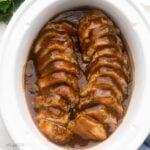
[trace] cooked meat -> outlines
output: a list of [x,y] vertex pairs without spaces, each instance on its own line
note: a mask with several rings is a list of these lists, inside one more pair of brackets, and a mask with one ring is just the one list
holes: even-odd
[[47,65],[48,65],[53,62],[58,60],[62,60],[67,61],[74,64],[77,64],[76,59],[76,58],[73,54],[69,53],[61,52],[57,50],[57,51],[55,50],[51,52],[47,55],[46,55],[42,58],[37,61],[38,63],[38,67],[41,72],[43,72],[43,71]]
[[96,70],[93,74],[92,73],[90,77],[90,74],[88,78],[89,82],[93,82],[94,80],[100,76],[107,76],[111,77],[111,78],[120,88],[124,94],[127,94],[128,90],[127,92],[128,88],[128,83],[126,78],[123,73],[119,70],[112,68],[113,67],[101,66],[103,67],[99,67],[97,71]]
[[101,123],[102,123],[109,127],[109,131],[112,132],[116,129],[117,125],[117,120],[116,116],[109,112],[105,106],[103,105],[99,105],[91,108],[84,109],[86,110],[82,113],[89,116],[90,116],[90,117],[95,119]]
[[[77,118],[70,124],[70,128],[73,132],[77,134],[83,138],[94,140],[100,140],[104,139],[111,133],[115,130],[118,124],[118,120],[123,117],[124,113],[123,102],[125,98],[128,93],[128,83],[130,79],[129,68],[129,59],[124,51],[124,46],[121,38],[119,29],[117,28],[107,16],[100,11],[94,11],[89,13],[80,20],[79,28],[78,33],[82,50],[82,56],[84,62],[88,62],[86,73],[87,79],[87,84],[84,89],[81,90],[80,94],[81,98],[80,99],[80,103],[78,107],[80,112]],[[96,126],[96,124],[100,125],[102,130],[108,132],[101,132],[104,134],[99,133],[99,135],[103,135],[103,139],[91,135],[93,126]]]
[[76,34],[77,31],[76,28],[69,24],[65,22],[60,22],[62,23],[50,23],[46,25],[46,26],[41,32],[39,37],[36,41],[34,51],[35,53],[39,53],[39,51],[43,51],[49,44],[49,43],[51,40],[56,41],[65,41],[63,42],[67,41],[69,42],[71,40],[69,36],[70,35]]
[[120,47],[118,48],[122,47],[122,43],[120,42],[120,38],[117,36],[112,36],[108,35],[110,36],[106,36],[96,39],[93,43],[91,40],[91,43],[85,47],[86,51],[83,52],[83,59],[88,62],[89,62],[91,58],[95,51],[98,51],[96,50],[107,45],[114,47]]
[[77,33],[77,29],[72,25],[70,23],[63,21],[59,21],[61,22],[57,22],[53,23],[49,22],[43,29],[43,31],[46,31],[52,29],[57,31],[61,33],[61,34],[65,34],[65,33],[69,35],[75,35]]
[[42,120],[46,120],[54,122],[60,124],[64,125],[68,123],[70,114],[68,113],[66,113],[57,108],[53,107],[50,107],[43,109],[39,111],[38,115],[36,116],[36,120],[38,121]]
[[65,127],[64,127],[57,123],[51,122],[53,121],[45,120],[40,120],[39,125],[38,125],[40,130],[52,141],[58,144],[64,144],[66,143],[70,140],[72,136],[72,132],[68,129]]
[[45,49],[41,50],[37,55],[37,56],[39,59],[50,53],[50,52],[55,50],[64,51],[62,52],[67,51],[69,53],[73,53],[73,50],[74,48],[72,44],[73,44],[71,40],[70,41],[66,40],[66,41],[51,40],[51,42],[50,40],[46,48],[45,46]]
[[69,125],[69,129],[76,134],[80,136],[84,139],[91,140],[101,141],[106,139],[107,138],[107,134],[105,129],[103,125],[95,120],[85,115],[80,114],[75,120],[75,121],[70,122]]
[[75,27],[70,24],[66,22],[62,22],[60,23],[50,23],[41,31],[39,39],[35,43],[34,53],[35,55],[37,66],[37,70],[39,75],[38,82],[37,81],[39,87],[40,93],[35,99],[35,108],[38,114],[37,113],[36,119],[39,125],[39,129],[52,141],[59,144],[63,144],[69,141],[72,137],[72,133],[67,127],[68,122],[69,124],[70,118],[70,113],[76,106],[79,102],[79,97],[78,90],[79,92],[78,81],[78,76],[80,72],[80,69],[78,64],[76,55],[75,50],[75,46],[71,36],[75,35],[77,31]]
[[124,110],[122,104],[119,102],[118,101],[115,96],[113,92],[109,90],[99,89],[97,89],[94,91],[93,98],[94,103],[98,104],[102,104],[110,108],[117,113],[118,117],[122,117],[124,113]]
[[83,97],[80,98],[80,102],[78,106],[78,109],[81,111],[87,108],[89,108],[94,105],[94,102],[91,95],[87,95],[89,96]]
[[38,53],[46,48],[51,40],[57,39],[57,41],[63,41],[70,40],[68,35],[67,34],[63,34],[63,35],[57,31],[53,30],[49,30],[47,33],[47,31],[42,33],[42,36],[38,36],[40,37],[36,40],[34,51],[36,53]]
[[58,85],[48,88],[48,91],[46,90],[42,91],[44,94],[48,92],[53,93],[57,94],[66,99],[69,104],[74,106],[74,105],[79,103],[79,100],[78,91],[76,91],[70,86],[63,84],[59,84],[61,85]]
[[54,94],[51,94],[47,95],[37,96],[35,100],[35,105],[34,103],[35,109],[36,109],[38,110],[43,108],[44,107],[55,107],[60,109],[66,112],[70,111],[69,110],[69,106],[67,104],[66,100],[62,97],[60,95]]
[[41,76],[43,77],[49,74],[56,72],[62,72],[62,71],[67,73],[71,73],[77,76],[80,73],[79,66],[78,66],[75,64],[68,62],[70,61],[61,60],[57,60],[55,61],[54,61],[47,65],[43,71],[41,71]]
[[91,31],[89,35],[89,38],[88,37],[85,41],[84,40],[85,44],[87,39],[90,39],[89,44],[90,42],[90,41],[94,41],[99,38],[102,37],[109,35],[118,35],[120,32],[118,28],[117,30],[117,28],[113,26],[106,25],[104,26],[95,28],[92,30]]
[[52,86],[57,84],[64,83],[72,87],[76,90],[78,89],[78,86],[77,77],[71,74],[64,72],[55,72],[57,73],[53,73],[48,75],[44,77],[39,79],[38,82],[38,84],[41,89],[44,88]]
[[[114,48],[109,47],[111,48],[107,47],[106,48],[102,47],[104,48],[98,49],[96,50],[92,57],[91,63],[92,62],[96,61],[97,58],[104,56],[108,56],[111,57],[109,56],[116,57],[117,57],[121,63],[122,62],[124,65],[126,62],[126,61],[123,54],[118,50]],[[126,65],[128,65],[127,63]]]
[[81,43],[82,43],[85,38],[89,37],[89,33],[92,32],[90,31],[98,27],[100,27],[108,25],[112,26],[113,24],[113,23],[103,12],[97,11],[93,11],[89,13],[80,20],[80,22],[78,32]]
[[93,81],[90,82],[89,80],[88,84],[85,89],[81,92],[81,96],[86,96],[96,89],[100,87],[100,88],[102,87],[106,88],[110,88],[110,90],[112,90],[115,94],[115,95],[118,100],[118,101],[122,101],[123,99],[123,95],[122,91],[120,91],[119,87],[118,87],[114,81],[113,81],[111,77],[105,76],[100,76],[98,77]]
[[96,104],[101,104],[111,109],[115,112],[116,112],[116,113],[119,118],[123,116],[124,112],[124,110],[122,104],[119,102],[118,101],[115,96],[113,92],[109,89],[103,87],[96,89],[95,90],[95,91],[88,96],[84,98],[83,97],[81,101],[80,99],[79,109],[82,110],[86,108],[89,108]]
[[89,65],[87,71],[88,74],[89,72],[88,76],[89,76],[94,72],[100,67],[105,66],[107,66],[120,70],[121,73],[122,71],[124,75],[125,74],[128,78],[129,74],[128,68],[127,68],[119,61],[117,57],[108,57],[104,56],[106,57],[100,57],[95,61],[90,64]]
[[98,48],[108,45],[115,46],[113,47],[118,47],[122,48],[123,45],[121,40],[119,36],[118,36],[120,32],[119,31],[113,24],[111,20],[104,14],[105,15],[98,15],[97,12],[91,12],[82,19],[81,19],[78,32],[82,48],[84,49],[83,53],[83,57],[84,61],[88,61],[89,62],[93,54],[97,49]]

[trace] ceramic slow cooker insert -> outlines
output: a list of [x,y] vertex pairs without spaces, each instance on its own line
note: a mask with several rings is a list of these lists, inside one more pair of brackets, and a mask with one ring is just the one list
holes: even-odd
[[49,19],[60,12],[77,7],[86,6],[95,7],[103,10],[109,14],[117,24],[121,30],[131,50],[131,55],[132,55],[135,68],[135,78],[133,92],[128,110],[123,122],[111,137],[102,143],[88,149],[96,150],[100,148],[106,150],[111,148],[113,150],[121,149],[130,150],[136,149],[142,142],[148,133],[149,131],[149,121],[148,117],[144,117],[149,113],[149,88],[150,90],[149,81],[149,76],[150,72],[149,68],[149,59],[150,54],[148,50],[149,29],[146,22],[142,17],[141,13],[136,5],[131,1],[122,1],[121,4],[118,0],[108,1],[89,1],[85,0],[81,1],[72,1],[66,0],[60,1],[56,0],[50,1],[42,1],[38,0],[34,1],[30,0],[24,3],[13,18],[10,23],[4,36],[2,44],[3,54],[1,60],[1,94],[2,104],[1,110],[4,121],[5,122],[9,132],[13,139],[17,143],[24,143],[24,146],[19,149],[23,149],[60,149],[64,148],[55,145],[47,140],[38,130],[31,119],[24,94],[22,79],[24,66],[31,46],[40,29]]

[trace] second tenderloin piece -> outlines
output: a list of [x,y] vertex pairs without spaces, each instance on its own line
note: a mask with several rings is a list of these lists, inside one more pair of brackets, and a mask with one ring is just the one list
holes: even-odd
[[68,123],[70,119],[70,115],[79,101],[78,92],[79,94],[78,81],[79,68],[75,52],[75,47],[72,38],[77,32],[75,27],[68,23],[63,21],[64,22],[49,23],[44,27],[40,33],[38,38],[35,43],[34,47],[34,51],[37,65],[37,69],[39,76],[38,81],[38,85],[40,89],[40,94],[36,97],[35,104],[35,108],[38,112],[36,117],[38,124],[40,130],[52,141],[59,144],[64,144],[68,142],[72,137],[72,133],[67,127]]
[[128,84],[130,79],[128,55],[121,39],[119,30],[110,19],[103,12],[99,11],[92,11],[82,18],[79,25],[78,33],[82,50],[83,61],[87,62],[88,64],[86,72],[87,80],[88,82],[86,88],[82,90],[80,94],[81,98],[79,107],[80,113],[78,113],[76,119],[69,124],[69,128],[76,134],[87,140],[94,140],[99,141],[104,140],[115,130],[118,125],[118,121],[124,116],[124,109],[122,104],[124,100],[128,97]]

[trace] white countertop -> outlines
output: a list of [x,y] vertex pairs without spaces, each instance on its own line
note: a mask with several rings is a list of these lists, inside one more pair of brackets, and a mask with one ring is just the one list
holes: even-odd
[[[18,150],[17,145],[14,144],[7,131],[7,129],[6,129],[4,124],[0,116],[0,150]],[[141,2],[142,6],[147,14],[149,15],[147,16],[150,22],[150,0],[138,0]],[[0,24],[0,42],[3,36],[3,34],[7,26],[8,25],[2,24]]]

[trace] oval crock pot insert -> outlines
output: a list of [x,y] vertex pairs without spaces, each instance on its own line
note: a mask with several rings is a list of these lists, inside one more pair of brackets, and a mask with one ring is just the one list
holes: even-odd
[[129,60],[129,50],[128,46],[120,32],[120,30],[105,12],[93,8],[85,7],[60,13],[51,19],[41,30],[31,48],[25,71],[25,90],[27,102],[33,119],[42,133],[50,140],[57,144],[75,147],[82,147],[89,146],[97,144],[99,140],[101,142],[114,132],[122,121],[128,107],[132,91],[133,81],[133,75],[134,69],[131,65],[131,60]]

